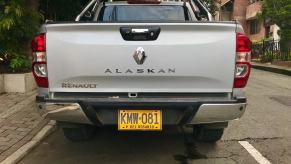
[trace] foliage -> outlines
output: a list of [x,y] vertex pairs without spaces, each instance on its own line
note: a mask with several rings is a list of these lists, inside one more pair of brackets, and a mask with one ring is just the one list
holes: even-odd
[[73,21],[75,18],[81,11],[83,7],[88,1],[89,0],[46,0],[42,0],[40,6],[41,11],[44,13],[45,13],[45,18],[49,20],[60,21]]
[[252,59],[256,60],[259,59],[262,63],[277,61],[291,61],[291,46],[290,48],[285,50],[286,51],[282,51],[280,47],[280,41],[268,40],[264,40],[257,42],[258,41],[253,42],[252,47]]
[[267,53],[261,56],[261,62],[264,63],[268,63],[274,61],[274,55],[273,54],[269,52],[270,53]]
[[203,0],[204,3],[209,11],[212,15],[215,15],[215,13],[218,9],[218,8],[216,4],[215,0]]
[[22,55],[18,55],[14,57],[10,62],[10,68],[11,68],[13,72],[20,72],[23,70],[21,69],[28,68],[29,68],[30,64],[29,60]]
[[260,15],[261,18],[265,19],[265,20],[278,25],[280,28],[281,29],[280,32],[281,39],[283,44],[281,46],[283,50],[284,50],[288,49],[291,45],[291,0],[263,0],[263,9],[261,14]]
[[252,54],[252,59],[255,59],[259,58],[260,54],[261,55],[263,47],[262,44],[263,46],[263,42],[262,41],[258,42],[257,41],[253,41],[252,44],[252,52],[251,56]]
[[260,61],[263,63],[266,63],[276,61],[291,61],[291,53],[290,51],[288,52],[278,52],[274,53],[270,52],[266,52],[266,53],[261,55],[260,57]]
[[28,57],[24,55],[28,48],[29,44],[28,44],[34,35],[38,30],[39,26],[42,16],[37,10],[32,8],[28,0],[0,0],[0,62],[6,62],[14,61],[10,65],[12,69],[17,69],[21,66],[26,66],[25,62],[15,62]]

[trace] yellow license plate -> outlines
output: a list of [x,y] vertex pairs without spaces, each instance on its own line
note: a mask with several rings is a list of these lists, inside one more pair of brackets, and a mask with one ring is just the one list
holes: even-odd
[[151,131],[161,131],[162,129],[162,114],[161,110],[125,110],[121,109],[118,113],[118,130],[122,131],[125,130],[132,130]]

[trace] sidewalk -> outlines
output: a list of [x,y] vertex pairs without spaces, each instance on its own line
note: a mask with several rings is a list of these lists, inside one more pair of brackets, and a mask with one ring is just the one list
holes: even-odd
[[9,156],[16,151],[21,147],[32,139],[49,121],[41,118],[37,112],[34,102],[35,100],[36,93],[37,92],[33,91],[25,94],[4,94],[0,95],[0,162],[4,160]]
[[258,69],[271,72],[277,73],[285,75],[291,76],[291,68],[289,67],[278,66],[274,65],[261,63],[253,62],[252,63],[252,68]]

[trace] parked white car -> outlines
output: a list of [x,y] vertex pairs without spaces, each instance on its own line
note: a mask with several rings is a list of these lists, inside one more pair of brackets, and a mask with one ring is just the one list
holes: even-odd
[[147,131],[161,131],[165,125],[184,125],[193,127],[195,139],[203,141],[214,142],[220,139],[228,122],[240,118],[246,110],[246,99],[243,89],[246,85],[250,74],[250,62],[251,42],[244,32],[241,25],[236,22],[213,22],[209,13],[199,0],[172,1],[146,0],[132,0],[117,2],[92,0],[81,14],[77,17],[76,22],[49,22],[43,26],[42,33],[35,37],[32,43],[32,47],[34,59],[33,70],[36,82],[39,86],[37,99],[38,109],[42,116],[57,120],[67,138],[73,141],[88,139],[94,130],[93,126],[102,126],[111,125],[116,126],[118,130]]

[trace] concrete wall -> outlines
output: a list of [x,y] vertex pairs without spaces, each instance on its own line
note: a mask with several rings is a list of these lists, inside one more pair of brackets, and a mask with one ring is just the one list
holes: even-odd
[[4,92],[5,91],[4,88],[4,75],[2,74],[0,74],[0,94]]
[[28,73],[24,74],[4,74],[4,88],[5,92],[12,92],[23,93],[31,91],[35,89],[36,87],[35,81],[34,81],[32,73]]
[[[260,25],[259,26],[259,30],[258,34],[251,35],[250,32],[250,20],[257,19],[257,15],[262,9],[262,2],[260,1],[254,1],[254,3],[250,3],[250,0],[230,0],[232,1],[226,0],[215,0],[218,4],[218,8],[220,8],[220,10],[217,14],[215,18],[215,20],[219,21],[220,20],[228,20],[226,19],[232,20],[236,20],[241,23],[243,27],[245,32],[251,39],[255,41],[259,41],[263,40],[266,36],[266,32],[267,30],[264,24],[265,23],[261,21]],[[275,25],[276,26],[271,26],[271,30],[269,31],[273,32],[273,37],[275,40],[279,40],[280,38],[277,33],[279,29],[279,27]],[[221,6],[225,5],[229,4],[233,5],[233,9],[230,13],[230,17],[229,17],[228,13],[223,11]]]
[[244,31],[248,31],[248,28],[246,20],[246,11],[247,7],[249,4],[249,0],[236,0],[234,1],[233,10],[233,19],[234,19],[241,23],[244,29]]
[[229,1],[230,0],[216,0],[216,1],[221,3],[221,5],[223,5]]
[[262,9],[262,4],[261,2],[257,2],[255,3],[254,3],[248,6],[246,12],[246,18],[247,20],[255,18],[257,18],[258,11],[259,13]]
[[262,9],[262,3],[259,1],[252,4],[251,4],[247,7],[246,14],[246,18],[248,21],[247,20],[248,29],[247,33],[250,37],[250,39],[256,41],[260,41],[264,39],[266,35],[266,30],[263,22],[261,20],[260,22],[259,29],[259,33],[251,35],[250,32],[250,21],[248,20],[257,19],[257,15]]
[[220,20],[223,21],[231,21],[232,19],[232,13],[227,11],[222,11],[220,16]]
[[35,80],[32,73],[30,73],[25,76],[26,80],[25,78],[25,83],[26,87],[25,85],[26,91],[27,93],[27,91],[31,91],[35,89],[36,89],[37,85],[36,86]]
[[[249,36],[252,41],[260,41],[264,39],[266,34],[266,30],[264,26],[264,24],[261,20],[260,22],[259,33],[251,35],[250,36],[250,31],[247,32]],[[250,26],[250,23],[247,24]]]

